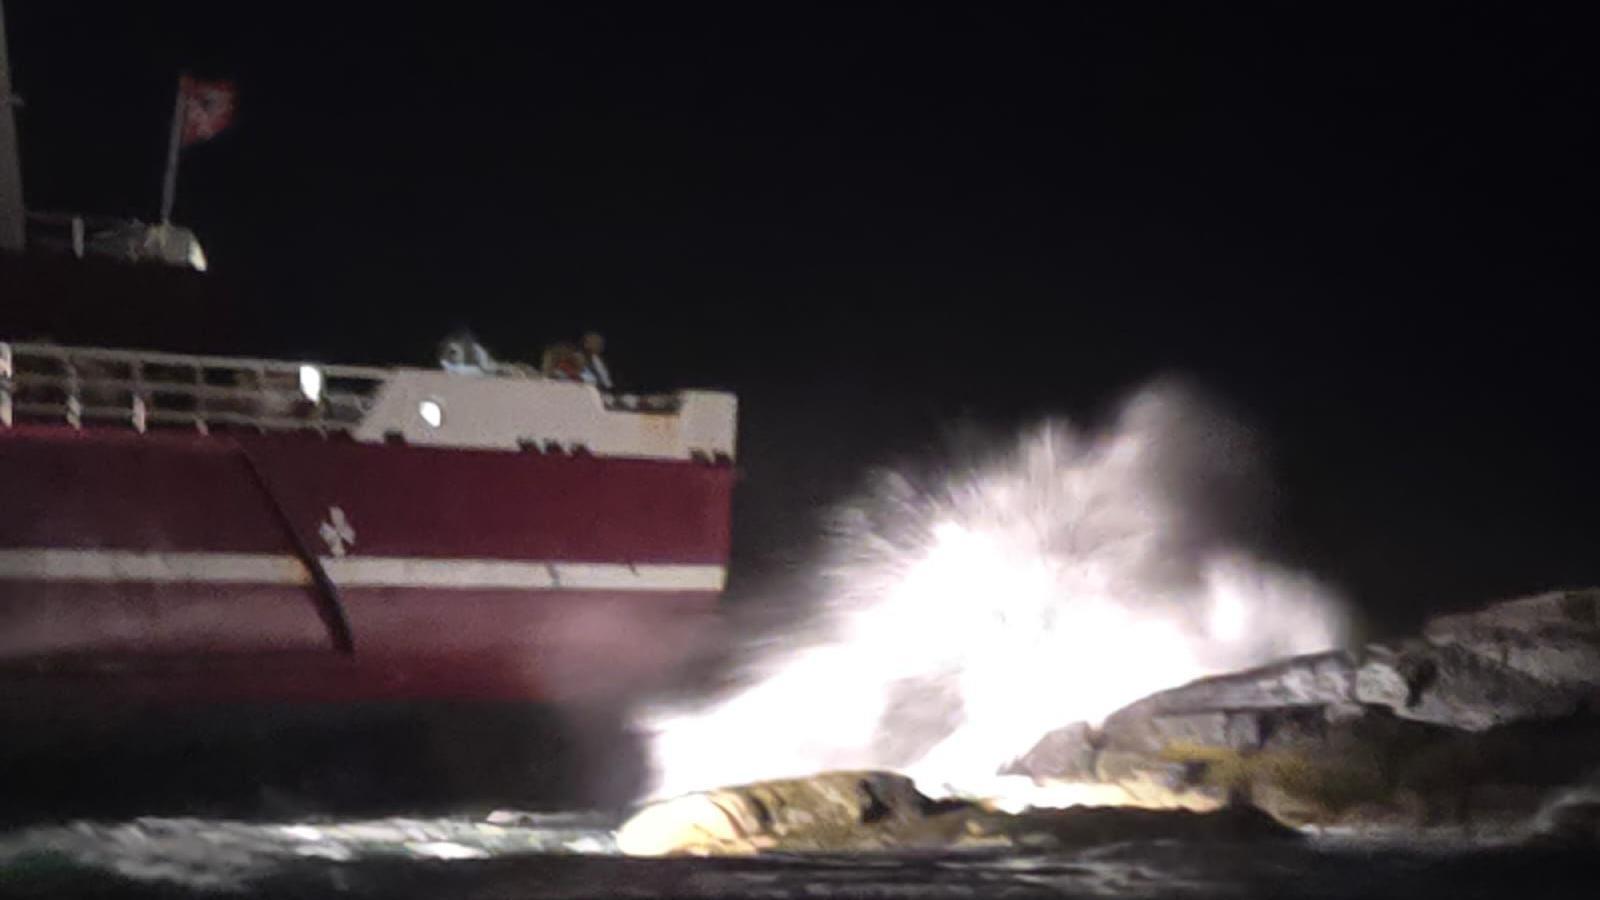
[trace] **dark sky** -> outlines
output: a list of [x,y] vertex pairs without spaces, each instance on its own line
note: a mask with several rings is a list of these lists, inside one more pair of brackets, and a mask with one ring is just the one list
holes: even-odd
[[[813,528],[807,511],[848,489],[868,463],[924,452],[944,425],[964,415],[1004,428],[1053,412],[1092,417],[1149,376],[1181,372],[1218,393],[1265,432],[1282,500],[1266,544],[1345,587],[1383,623],[1550,586],[1600,582],[1600,484],[1590,426],[1600,397],[1586,309],[1595,295],[1596,73],[1590,22],[1518,4],[1054,4],[1044,7],[894,5],[434,4],[416,12],[332,3],[97,3],[15,0],[7,5],[30,207],[154,216],[174,77],[179,69],[237,80],[243,96],[235,129],[186,154],[176,217],[199,232],[212,264],[207,315],[164,316],[154,294],[145,302],[164,346],[422,363],[447,327],[468,324],[500,355],[531,358],[545,341],[595,326],[611,337],[613,366],[638,385],[707,384],[738,389],[746,408],[738,551],[746,567],[779,558]],[[0,303],[0,325],[39,321],[18,304]]]

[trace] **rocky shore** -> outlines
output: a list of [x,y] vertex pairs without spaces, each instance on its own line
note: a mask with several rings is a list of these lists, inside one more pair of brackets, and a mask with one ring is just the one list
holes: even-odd
[[1600,589],[1548,593],[1430,620],[1417,638],[1284,660],[1265,667],[1201,680],[1152,695],[1113,714],[1100,724],[1064,723],[1024,752],[1003,772],[1080,799],[1082,806],[1009,815],[981,802],[937,802],[923,797],[905,777],[881,772],[837,772],[692,794],[644,807],[618,831],[620,849],[642,855],[940,848],[975,846],[1074,846],[1139,837],[1290,837],[1307,832],[1351,834],[1387,839],[1441,838],[1480,841],[1595,842],[1600,832]]

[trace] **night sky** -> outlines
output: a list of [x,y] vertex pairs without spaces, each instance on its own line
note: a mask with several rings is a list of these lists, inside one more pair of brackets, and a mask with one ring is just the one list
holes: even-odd
[[7,7],[29,207],[154,217],[177,71],[237,80],[242,100],[234,129],[186,153],[176,215],[204,241],[213,272],[167,282],[143,278],[139,294],[42,298],[0,285],[0,333],[351,361],[427,363],[445,330],[466,324],[500,357],[534,359],[543,343],[595,327],[610,338],[612,367],[632,386],[710,385],[739,391],[745,411],[736,551],[742,572],[766,573],[799,556],[821,505],[853,489],[869,464],[922,456],[960,419],[1005,430],[1052,413],[1093,418],[1152,375],[1183,374],[1217,394],[1264,434],[1279,500],[1263,546],[1343,587],[1382,625],[1405,628],[1423,613],[1546,588],[1600,583],[1600,483],[1590,425],[1600,399],[1586,309],[1594,297],[1597,77],[1590,22],[1524,5],[1058,4],[1042,8],[644,4],[437,4],[418,12],[330,3],[96,3],[12,0]]

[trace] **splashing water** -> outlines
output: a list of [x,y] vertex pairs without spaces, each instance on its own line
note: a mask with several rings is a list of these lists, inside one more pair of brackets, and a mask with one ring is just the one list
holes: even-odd
[[843,509],[831,535],[835,548],[817,621],[820,637],[769,651],[750,666],[744,688],[696,710],[657,711],[645,726],[651,733],[657,795],[841,768],[894,768],[911,774],[926,791],[955,792],[987,780],[1051,729],[1079,721],[1095,723],[1129,702],[1200,677],[1337,646],[1346,627],[1341,603],[1310,578],[1258,560],[1222,538],[1226,487],[1252,481],[1249,434],[1177,385],[1158,385],[1131,398],[1110,428],[1089,434],[1057,421],[1026,435],[1007,453],[921,488],[903,476],[887,475],[868,497]]

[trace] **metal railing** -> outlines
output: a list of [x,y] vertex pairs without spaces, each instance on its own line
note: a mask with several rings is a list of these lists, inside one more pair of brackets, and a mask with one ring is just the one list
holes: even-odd
[[0,428],[24,421],[62,421],[78,429],[91,422],[126,425],[141,432],[160,426],[193,428],[205,432],[218,425],[270,430],[351,431],[371,409],[376,391],[389,373],[379,368],[75,347],[35,343],[0,343]]

